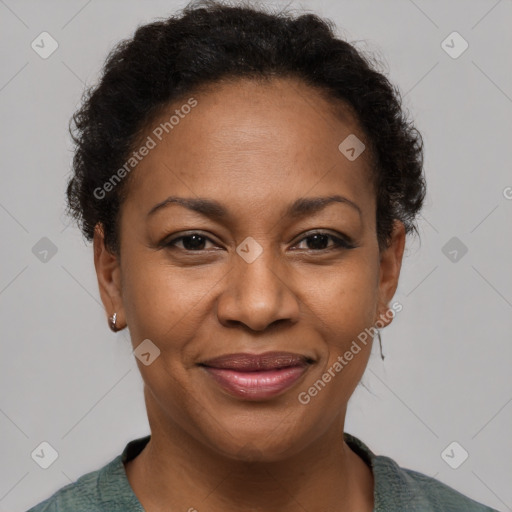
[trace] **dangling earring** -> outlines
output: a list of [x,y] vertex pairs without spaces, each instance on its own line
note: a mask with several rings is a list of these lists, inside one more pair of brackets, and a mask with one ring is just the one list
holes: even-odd
[[383,361],[385,357],[384,356],[382,350],[382,342],[381,338],[380,329],[377,329],[377,337],[378,335],[380,350],[381,358]]
[[110,317],[109,318],[109,325],[110,329],[114,332],[118,332],[120,329],[116,326],[117,314],[115,311],[114,314]]

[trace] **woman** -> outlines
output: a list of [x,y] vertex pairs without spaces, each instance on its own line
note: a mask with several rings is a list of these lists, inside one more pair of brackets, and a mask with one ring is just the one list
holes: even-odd
[[398,93],[350,44],[335,37],[330,24],[312,15],[271,14],[262,10],[206,3],[190,5],[179,15],[138,28],[132,40],[121,43],[108,58],[102,79],[74,117],[76,150],[73,175],[68,186],[68,208],[93,246],[99,289],[112,331],[128,328],[143,381],[151,435],[131,441],[120,455],[102,468],[85,475],[30,510],[35,511],[242,511],[492,511],[431,477],[398,466],[391,458],[375,455],[361,440],[343,431],[347,404],[366,367],[375,333],[390,323],[401,304],[390,304],[397,287],[407,233],[416,232],[415,219],[425,199],[421,136],[403,114]]

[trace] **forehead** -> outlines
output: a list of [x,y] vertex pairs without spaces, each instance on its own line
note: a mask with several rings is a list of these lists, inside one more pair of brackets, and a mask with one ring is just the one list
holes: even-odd
[[294,78],[280,78],[265,81],[243,80],[222,83],[199,90],[163,109],[145,130],[142,143],[152,147],[133,170],[127,201],[146,211],[154,204],[170,195],[207,196],[223,202],[230,201],[240,207],[251,204],[265,209],[301,196],[339,193],[368,202],[372,200],[373,190],[369,180],[369,151],[365,151],[356,160],[350,161],[339,149],[340,143],[351,135],[365,141],[364,135],[352,113],[341,102],[335,103],[317,90]]

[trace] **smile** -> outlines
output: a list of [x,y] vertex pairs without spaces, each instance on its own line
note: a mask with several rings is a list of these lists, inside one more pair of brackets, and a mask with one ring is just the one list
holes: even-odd
[[293,386],[304,374],[308,369],[313,360],[301,355],[284,352],[269,352],[260,355],[244,353],[223,356],[200,363],[200,365],[212,379],[226,391],[235,397],[253,401],[269,399],[282,394]]

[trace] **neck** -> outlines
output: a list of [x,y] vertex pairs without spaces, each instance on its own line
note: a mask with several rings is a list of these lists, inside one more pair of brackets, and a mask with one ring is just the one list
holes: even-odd
[[297,454],[282,460],[270,462],[238,460],[222,455],[199,442],[187,432],[166,419],[165,425],[150,418],[152,436],[144,450],[134,459],[126,464],[127,477],[137,497],[147,512],[170,510],[238,512],[242,508],[272,512],[295,512],[300,509],[316,512],[328,510],[372,512],[374,482],[371,470],[360,457],[353,452],[343,440],[344,414],[319,437]]

